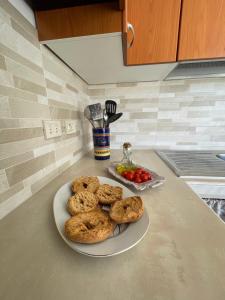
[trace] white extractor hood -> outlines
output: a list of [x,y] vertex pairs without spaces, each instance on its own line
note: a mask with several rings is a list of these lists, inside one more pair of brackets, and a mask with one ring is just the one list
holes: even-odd
[[95,35],[57,40],[51,40],[44,43],[54,52],[79,75],[89,84],[100,84],[130,82],[151,81],[164,80],[167,76],[175,67],[177,63],[147,65],[135,66],[124,66],[123,60],[122,41],[121,32],[116,33]]
[[89,84],[98,84],[138,82],[143,81],[154,81],[193,78],[216,77],[225,77],[225,59],[205,61],[186,62],[157,64],[134,66],[125,66],[123,62],[122,37],[120,32],[115,33],[95,35],[46,41],[45,44],[54,52],[81,77]]

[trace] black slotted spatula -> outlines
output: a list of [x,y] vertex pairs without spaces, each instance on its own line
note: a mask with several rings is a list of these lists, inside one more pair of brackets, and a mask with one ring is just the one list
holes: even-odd
[[106,100],[105,102],[105,106],[106,112],[108,116],[108,118],[109,118],[115,114],[116,114],[117,104],[115,101],[111,100]]
[[107,127],[109,127],[109,124],[114,122],[117,121],[121,116],[122,118],[123,113],[118,113],[113,115],[108,119],[107,123]]

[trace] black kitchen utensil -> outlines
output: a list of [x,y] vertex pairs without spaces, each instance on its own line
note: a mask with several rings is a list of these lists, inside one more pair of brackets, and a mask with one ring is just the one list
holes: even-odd
[[124,113],[118,113],[116,114],[115,114],[108,118],[107,125],[108,128],[109,124],[114,122],[118,120],[123,114]]
[[116,114],[117,104],[115,101],[111,100],[106,100],[105,102],[105,106],[106,112],[109,118],[115,114]]

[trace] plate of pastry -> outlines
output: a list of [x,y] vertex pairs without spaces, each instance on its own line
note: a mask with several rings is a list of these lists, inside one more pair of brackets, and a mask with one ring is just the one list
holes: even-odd
[[106,177],[94,176],[81,176],[74,179],[74,180],[63,185],[57,192],[54,198],[53,205],[53,209],[56,226],[63,240],[74,250],[82,254],[94,257],[105,257],[117,255],[130,249],[139,243],[148,231],[149,225],[149,217],[143,203],[142,199],[127,188],[118,182]]

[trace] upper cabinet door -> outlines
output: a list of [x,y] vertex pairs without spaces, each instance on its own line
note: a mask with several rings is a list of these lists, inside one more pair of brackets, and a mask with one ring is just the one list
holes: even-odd
[[[60,39],[83,36],[101,34],[111,33],[116,32],[121,32],[122,28],[122,12],[118,8],[118,2],[105,2],[107,3],[102,3],[90,5],[84,5],[57,9],[36,11],[35,13],[39,39],[42,42],[56,39]],[[63,3],[63,1],[55,1],[56,5],[60,2]],[[53,1],[50,2],[54,5]]]
[[180,36],[178,56],[178,60],[189,60],[204,59],[225,57],[225,0],[183,0]]
[[177,57],[178,34],[180,14],[181,0],[124,0],[123,8],[124,6],[123,17],[123,34],[124,60],[126,65],[135,65],[170,62],[175,62]]

